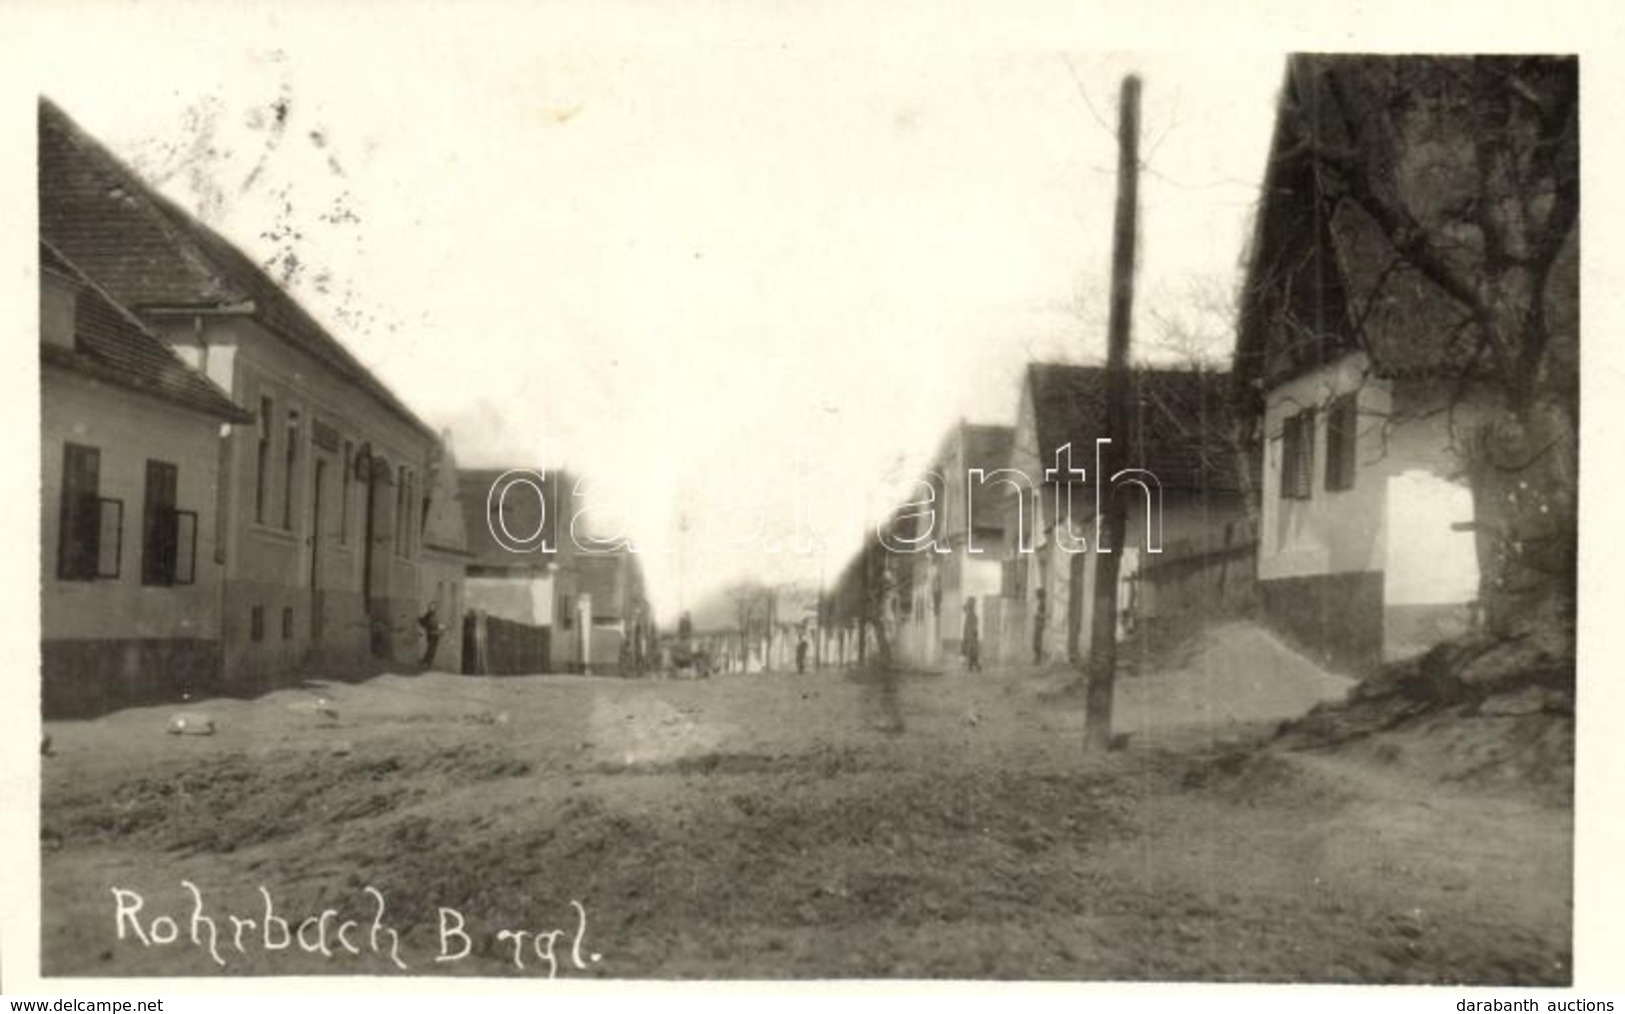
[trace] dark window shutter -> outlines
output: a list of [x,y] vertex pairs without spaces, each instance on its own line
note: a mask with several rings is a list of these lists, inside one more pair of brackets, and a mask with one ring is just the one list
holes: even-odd
[[180,585],[189,585],[195,583],[196,547],[198,518],[195,511],[174,511],[175,527],[175,550],[173,583]]
[[1354,487],[1357,443],[1357,396],[1353,392],[1339,397],[1332,404],[1327,420],[1328,442],[1325,485],[1328,490],[1346,490]]
[[267,507],[272,418],[274,410],[274,405],[271,399],[262,397],[260,401],[258,437],[256,455],[255,520],[260,523],[266,523]]
[[[58,576],[65,580],[95,580],[103,569],[100,548],[101,534],[104,529],[102,501],[99,497],[99,449],[70,443],[65,445],[61,492]],[[113,568],[116,575],[116,557]]]
[[1305,410],[1287,419],[1283,424],[1283,456],[1281,497],[1285,499],[1307,499],[1311,497],[1312,486],[1315,426],[1313,410]]
[[120,562],[122,554],[122,537],[123,503],[119,500],[107,498],[96,498],[97,535],[94,577],[114,579],[120,577]]
[[165,586],[175,584],[178,530],[176,511],[177,467],[167,462],[149,460],[146,465],[142,570],[142,584]]

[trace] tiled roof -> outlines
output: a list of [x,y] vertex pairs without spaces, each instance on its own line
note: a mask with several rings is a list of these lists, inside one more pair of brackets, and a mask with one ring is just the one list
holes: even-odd
[[[1240,489],[1230,406],[1230,375],[1225,372],[1137,368],[1130,372],[1130,389],[1134,410],[1126,460],[1155,474],[1164,488],[1233,492]],[[1070,441],[1075,466],[1092,469],[1095,440],[1106,436],[1105,368],[1097,366],[1036,363],[1029,365],[1028,381],[1035,417],[1039,462],[1047,468],[1053,465],[1057,449]]]
[[[1351,142],[1337,96],[1366,96],[1384,76],[1406,75],[1416,94],[1387,143],[1393,145],[1394,185],[1425,225],[1459,200],[1477,171],[1474,145],[1479,131],[1471,102],[1458,101],[1456,77],[1469,58],[1298,54],[1288,61],[1241,300],[1235,368],[1242,404],[1257,412],[1262,390],[1352,350],[1365,350],[1379,376],[1435,377],[1462,374],[1477,340],[1462,308],[1395,251],[1372,217],[1352,200],[1335,200],[1302,140],[1309,137],[1330,149],[1349,150]],[[1573,334],[1577,331],[1577,243],[1571,242],[1555,266],[1548,314],[1554,333]]]
[[1008,464],[1014,433],[1013,427],[1001,425],[967,424],[962,426],[965,458],[968,468],[982,468],[990,471],[1004,467]]
[[254,417],[236,406],[220,388],[185,364],[134,317],[49,243],[40,243],[40,269],[69,279],[78,290],[75,312],[74,348],[41,343],[41,361],[64,367],[126,389],[146,394],[228,421],[249,423]]
[[[978,469],[991,473],[1009,466],[1015,430],[1008,426],[964,423],[957,428],[957,435],[962,444],[965,475],[959,478],[969,483],[969,472]],[[996,482],[974,486],[972,493],[972,514],[979,528],[996,528],[1009,492],[1007,486]]]
[[555,547],[556,553],[520,553],[506,548],[493,536],[489,500],[493,485],[509,468],[491,469],[458,469],[457,480],[467,538],[467,550],[473,555],[472,566],[516,570],[541,569],[565,556],[566,548],[560,544],[560,531],[568,539],[568,522],[560,530],[559,517],[570,510],[571,479],[562,473],[532,469],[542,475],[541,488],[546,499],[545,512],[535,494],[522,487],[514,489],[502,501],[503,519],[508,531],[518,539],[528,539],[540,529],[543,541]]
[[138,312],[153,306],[218,307],[251,303],[254,318],[295,347],[316,358],[372,396],[394,414],[432,438],[435,434],[248,256],[149,185],[47,99],[39,104],[39,190],[41,235],[101,283],[116,300]]

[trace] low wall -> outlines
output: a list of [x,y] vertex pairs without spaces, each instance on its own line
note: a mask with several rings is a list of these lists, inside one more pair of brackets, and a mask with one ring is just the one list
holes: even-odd
[[46,719],[92,717],[130,706],[181,702],[188,694],[194,700],[217,692],[221,683],[222,657],[220,641],[198,639],[50,639],[42,642],[42,713]]

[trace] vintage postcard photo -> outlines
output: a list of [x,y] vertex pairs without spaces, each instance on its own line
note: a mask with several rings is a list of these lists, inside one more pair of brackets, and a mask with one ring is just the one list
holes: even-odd
[[32,24],[35,44],[75,47],[30,84],[16,203],[36,211],[19,268],[37,352],[37,570],[15,607],[38,612],[38,675],[14,678],[12,708],[39,717],[37,807],[38,968],[28,978],[397,977],[1134,982],[1567,986],[1574,985],[1581,370],[1596,349],[1581,338],[1582,92],[1590,64],[1570,47],[1236,47],[831,43],[550,34],[548,17],[494,7],[174,9],[89,6]]

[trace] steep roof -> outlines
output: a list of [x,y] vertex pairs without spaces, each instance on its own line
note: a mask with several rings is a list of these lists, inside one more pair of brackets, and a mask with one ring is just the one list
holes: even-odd
[[392,413],[431,438],[436,435],[299,304],[242,251],[154,189],[51,102],[42,98],[39,105],[39,207],[41,235],[93,277],[117,300],[138,313],[153,307],[221,308],[246,305],[253,318],[293,346],[317,359],[375,399]]
[[466,510],[461,494],[460,478],[450,432],[443,431],[430,463],[425,484],[429,501],[423,520],[423,542],[426,547],[455,554],[467,554],[467,533]]
[[[967,482],[970,470],[981,469],[989,473],[1008,467],[1014,438],[1014,427],[1000,425],[962,424],[961,431]],[[1003,517],[1003,505],[1008,493],[1007,488],[997,483],[985,483],[976,487],[972,494],[972,515],[979,520],[978,528],[994,528],[1000,526],[995,522]]]
[[[1230,376],[1228,372],[1138,368],[1130,371],[1130,391],[1134,409],[1127,451],[1129,461],[1154,473],[1165,488],[1233,492],[1240,489],[1232,432],[1233,416],[1230,406]],[[1033,408],[1038,460],[1045,468],[1052,467],[1058,447],[1071,442],[1075,466],[1092,468],[1095,440],[1106,435],[1105,368],[1100,366],[1031,363],[1026,376]]]
[[123,388],[151,396],[229,422],[251,422],[254,417],[237,406],[218,386],[185,365],[168,347],[65,256],[48,243],[40,242],[40,270],[66,279],[77,289],[73,348],[41,343],[41,360]]
[[[1459,376],[1467,370],[1478,338],[1463,309],[1396,250],[1375,220],[1353,200],[1339,199],[1306,142],[1337,152],[1356,152],[1344,115],[1391,92],[1405,98],[1382,142],[1391,183],[1423,226],[1444,235],[1451,218],[1475,192],[1476,169],[1474,99],[1460,92],[1471,58],[1299,54],[1288,60],[1240,302],[1234,372],[1242,408],[1257,411],[1263,390],[1350,351],[1366,351],[1377,374],[1389,377]],[[1555,332],[1577,332],[1577,245],[1572,236],[1554,271],[1548,312]]]

